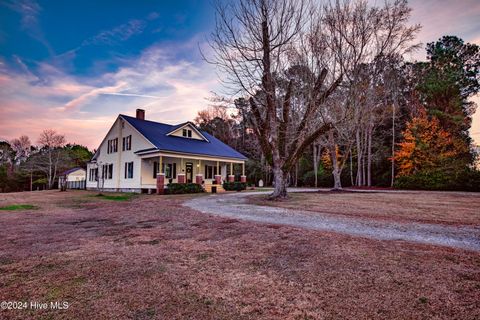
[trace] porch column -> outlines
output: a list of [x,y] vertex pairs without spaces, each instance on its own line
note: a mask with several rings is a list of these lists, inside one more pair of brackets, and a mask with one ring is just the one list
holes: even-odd
[[162,165],[163,157],[161,156],[159,156],[159,166],[156,180],[157,194],[164,194],[165,182],[165,176],[162,169]]
[[215,181],[215,184],[219,185],[222,184],[222,178],[220,170],[219,161],[217,161],[217,173],[214,177]]
[[177,173],[177,183],[182,184],[186,183],[186,174],[183,167],[183,158],[181,158],[181,161],[179,170],[177,170],[181,173]]
[[242,179],[240,180],[242,183],[246,183],[245,167],[245,162],[243,162],[242,165],[242,174],[240,178]]
[[233,164],[231,161],[230,166],[230,175],[228,177],[228,181],[230,182],[234,182],[235,178],[233,171]]
[[197,173],[195,179],[196,184],[202,185],[203,183],[203,174],[201,172],[201,160],[198,160],[197,171]]

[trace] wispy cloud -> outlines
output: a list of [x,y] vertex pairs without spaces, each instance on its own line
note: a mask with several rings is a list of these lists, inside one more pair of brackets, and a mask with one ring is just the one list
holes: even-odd
[[87,145],[92,148],[96,148],[106,132],[110,124],[119,113],[133,113],[135,108],[142,107],[147,110],[147,118],[168,123],[177,123],[193,119],[199,110],[205,108],[208,102],[204,99],[211,95],[211,91],[218,89],[217,77],[211,67],[197,57],[178,59],[178,52],[195,52],[197,38],[185,43],[154,45],[144,50],[140,56],[126,60],[118,70],[90,77],[73,76],[55,66],[45,63],[40,64],[36,73],[43,80],[40,81],[26,69],[19,68],[14,70],[0,65],[0,138],[11,139],[25,133],[34,140],[42,129],[51,127],[65,134],[69,140]]
[[118,92],[113,93],[109,93],[105,92],[100,94],[108,95],[125,96],[135,97],[146,98],[160,99],[162,97],[157,96],[147,95],[138,94],[130,93],[116,93]]
[[92,89],[85,93],[67,102],[63,107],[57,108],[57,110],[62,111],[78,107],[85,103],[90,99],[102,94],[114,93],[120,90],[125,87],[128,83],[122,82],[114,86],[109,86],[98,88]]
[[32,0],[19,0],[17,1],[13,0],[3,2],[3,5],[21,14],[21,26],[26,29],[32,28],[38,26],[38,14],[40,13],[41,9],[40,5],[36,1]]
[[115,27],[110,30],[104,30],[100,32],[94,36],[90,38],[85,40],[82,44],[82,46],[104,44],[109,45],[113,45],[119,41],[123,41],[127,40],[133,36],[140,34],[145,30],[146,24],[145,20],[133,19],[126,23]]
[[38,17],[42,9],[40,5],[34,0],[19,0],[17,1],[13,0],[11,1],[7,1],[2,4],[14,11],[18,12],[21,16],[21,26],[30,36],[38,41],[44,45],[53,57],[54,51],[48,41],[47,41],[43,31],[40,26],[39,22]]
[[125,23],[116,26],[110,29],[103,30],[92,36],[86,39],[77,47],[68,51],[58,55],[57,58],[69,58],[75,57],[76,52],[87,46],[96,45],[114,45],[129,39],[144,32],[150,22],[159,18],[159,14],[156,12],[152,12],[142,19],[132,19]]

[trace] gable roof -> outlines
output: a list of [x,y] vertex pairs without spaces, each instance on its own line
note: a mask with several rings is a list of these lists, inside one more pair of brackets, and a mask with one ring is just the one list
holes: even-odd
[[171,135],[178,131],[187,127],[191,128],[192,129],[202,138],[208,142],[209,141],[203,134],[200,130],[196,128],[196,127],[192,122],[188,121],[174,126],[172,126],[172,130],[166,135]]
[[82,170],[86,172],[87,171],[83,168],[77,167],[73,168],[67,170],[62,173],[62,175],[67,175],[78,170]]
[[119,115],[131,125],[150,142],[152,143],[155,148],[137,151],[136,153],[144,152],[165,151],[211,156],[239,159],[240,160],[246,160],[246,157],[221,141],[204,131],[198,130],[208,141],[196,139],[186,138],[168,134],[186,124],[174,125],[170,125],[146,120],[142,120],[132,117],[124,115]]

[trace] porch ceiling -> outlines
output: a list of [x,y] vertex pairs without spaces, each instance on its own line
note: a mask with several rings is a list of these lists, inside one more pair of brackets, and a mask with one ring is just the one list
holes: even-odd
[[200,160],[209,161],[216,161],[230,163],[243,163],[246,161],[244,160],[230,158],[218,157],[208,156],[189,154],[171,153],[161,152],[157,152],[155,153],[151,153],[143,155],[139,155],[140,158],[143,159],[157,158],[160,156],[173,158],[184,159]]

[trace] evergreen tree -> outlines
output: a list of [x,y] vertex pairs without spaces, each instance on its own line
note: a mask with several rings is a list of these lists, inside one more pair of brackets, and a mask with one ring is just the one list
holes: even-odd
[[427,54],[428,62],[418,64],[420,82],[417,87],[423,105],[427,108],[428,114],[437,117],[443,129],[449,132],[457,145],[463,144],[464,154],[458,154],[457,164],[464,167],[472,164],[474,158],[471,148],[471,139],[468,132],[471,126],[472,115],[475,111],[476,104],[468,99],[480,91],[480,50],[477,45],[467,43],[455,36],[444,36],[438,41],[427,44]]

